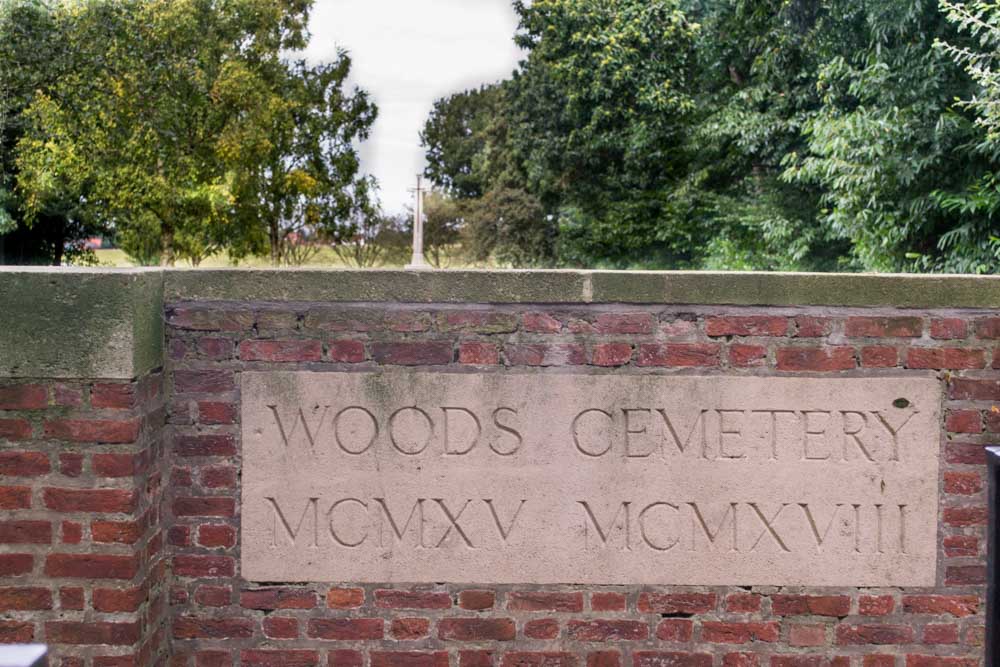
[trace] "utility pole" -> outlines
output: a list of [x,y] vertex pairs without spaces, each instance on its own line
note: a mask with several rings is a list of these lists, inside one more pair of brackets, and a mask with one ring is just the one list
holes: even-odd
[[425,262],[423,251],[423,239],[424,235],[423,218],[423,197],[426,190],[422,186],[422,176],[418,173],[416,188],[409,190],[415,194],[415,199],[413,233],[413,245],[411,262],[405,267],[408,269],[427,269],[432,268]]

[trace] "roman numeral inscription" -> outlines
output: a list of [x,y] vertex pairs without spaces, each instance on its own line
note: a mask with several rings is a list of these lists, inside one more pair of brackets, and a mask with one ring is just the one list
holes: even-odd
[[455,374],[395,370],[358,373],[250,372],[242,374],[242,573],[254,581],[440,582],[852,586],[929,586],[936,580],[940,387],[933,378],[821,378],[623,375]]

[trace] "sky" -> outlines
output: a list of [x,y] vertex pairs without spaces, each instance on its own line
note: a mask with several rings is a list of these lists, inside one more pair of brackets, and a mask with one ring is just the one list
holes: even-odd
[[425,163],[418,136],[436,99],[469,88],[509,77],[521,55],[512,39],[518,22],[509,0],[316,0],[311,20],[312,40],[305,56],[312,61],[333,60],[339,47],[348,51],[352,59],[352,82],[368,90],[380,110],[370,138],[361,145],[362,168],[379,180],[384,211],[395,214],[412,202],[411,190]]

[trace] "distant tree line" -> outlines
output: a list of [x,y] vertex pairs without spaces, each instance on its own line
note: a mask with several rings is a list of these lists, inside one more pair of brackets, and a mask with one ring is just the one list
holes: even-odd
[[450,199],[464,248],[476,258],[517,266],[586,266],[743,269],[1000,272],[1000,181],[1000,68],[1000,10],[994,2],[919,0],[536,0],[514,3],[521,22],[515,39],[526,55],[510,79],[438,100],[421,135],[429,163],[425,173]]
[[379,216],[374,182],[360,172],[356,144],[367,137],[378,110],[364,91],[345,86],[352,62],[342,51],[333,62],[314,65],[287,56],[306,46],[310,0],[0,0],[0,261],[14,263],[80,261],[86,253],[82,241],[93,235],[111,236],[139,264],[168,264],[184,259],[196,264],[224,249],[233,260],[252,255],[269,257],[275,264],[302,262],[318,241],[355,244],[361,225]]

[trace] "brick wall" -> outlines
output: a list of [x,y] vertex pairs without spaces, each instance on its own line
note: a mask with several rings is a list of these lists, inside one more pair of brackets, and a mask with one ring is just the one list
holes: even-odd
[[[166,306],[169,480],[162,515],[170,564],[170,664],[175,667],[265,666],[396,667],[969,667],[982,663],[985,506],[983,447],[1000,435],[1000,319],[977,311],[901,311],[880,309],[581,306],[425,306],[288,303],[173,303]],[[487,582],[434,586],[330,584],[269,585],[241,580],[239,549],[240,499],[239,372],[251,369],[350,371],[381,366],[443,367],[491,372],[562,367],[593,373],[897,376],[908,373],[937,375],[946,398],[941,451],[938,583],[933,589],[877,588],[494,586]],[[63,484],[54,465],[26,479],[35,489]],[[30,412],[13,412],[15,423],[0,427],[18,435],[17,419],[27,415],[40,435],[41,418]],[[54,520],[35,490],[40,519]]]
[[167,651],[167,607],[164,586],[166,571],[161,524],[164,410],[161,373],[133,381],[0,380],[0,643],[43,642],[51,645],[54,665],[68,667],[125,667],[154,664]]

